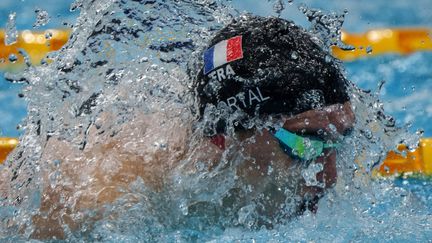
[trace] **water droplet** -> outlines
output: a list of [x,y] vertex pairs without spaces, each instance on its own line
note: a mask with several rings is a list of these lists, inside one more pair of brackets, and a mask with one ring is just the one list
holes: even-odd
[[277,13],[279,16],[281,13],[285,8],[285,5],[282,0],[278,0],[274,3],[273,8],[276,14]]
[[81,8],[83,5],[83,0],[77,0],[73,2],[70,6],[70,11],[72,12],[76,10]]
[[317,134],[321,136],[322,135],[326,135],[325,131],[323,129],[319,129],[317,132]]
[[11,45],[17,42],[18,32],[16,28],[16,13],[14,12],[9,14],[8,21],[6,25],[5,35],[5,45]]
[[42,58],[40,64],[43,65],[47,65],[48,63],[46,59],[44,58]]
[[302,175],[305,180],[307,186],[311,186],[324,187],[324,183],[319,182],[317,179],[317,174],[322,171],[323,171],[323,165],[320,163],[311,163],[307,168],[302,171]]
[[294,60],[298,59],[298,53],[295,51],[294,50],[291,54],[291,58]]
[[54,160],[53,161],[54,165],[57,167],[59,167],[60,163],[61,165],[61,160],[56,159]]
[[390,172],[390,168],[386,165],[384,167],[385,172],[388,173]]
[[366,49],[366,53],[369,54],[371,54],[373,51],[372,47],[370,46],[369,45]]
[[36,20],[34,24],[33,23],[33,27],[38,27],[46,25],[49,22],[50,18],[47,11],[37,8],[35,11],[36,16]]
[[291,5],[293,4],[294,0],[287,0],[288,4]]
[[250,226],[251,226],[254,224],[255,218],[254,220],[255,209],[255,205],[251,205],[253,204],[242,207],[238,212],[238,222],[245,225]]
[[206,168],[206,164],[201,161],[198,161],[195,166],[195,168],[198,170],[196,171],[203,172]]
[[46,31],[45,33],[45,37],[48,41],[49,40],[51,39],[53,35],[51,31]]
[[9,56],[9,60],[11,63],[15,63],[18,59],[16,55],[14,54],[10,54]]
[[188,206],[186,202],[182,202],[179,206],[179,208],[183,215],[188,215]]
[[336,133],[337,133],[337,129],[335,125],[333,124],[329,124],[328,126],[331,132]]
[[149,61],[148,57],[143,57],[139,60],[139,64],[140,63],[148,62]]
[[305,118],[307,119],[304,119],[304,121],[305,125],[309,125],[310,123],[309,119]]
[[26,51],[24,49],[20,48],[19,47],[18,51],[20,55],[24,58],[24,61],[27,66],[31,66],[31,63],[30,58]]
[[367,129],[363,131],[364,136],[368,139],[372,139],[373,137],[373,135],[371,131]]
[[406,124],[407,129],[408,128],[412,127],[413,123],[413,121],[408,121]]
[[424,130],[420,129],[416,131],[416,135],[421,136],[425,135],[424,134]]
[[273,171],[273,167],[271,166],[268,167],[267,175],[271,175]]

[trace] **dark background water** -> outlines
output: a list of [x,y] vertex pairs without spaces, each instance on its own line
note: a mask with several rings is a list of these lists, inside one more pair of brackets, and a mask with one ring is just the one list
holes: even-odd
[[[364,89],[376,90],[379,82],[384,79],[386,83],[381,92],[381,99],[384,103],[386,111],[396,117],[397,124],[410,126],[413,132],[418,129],[423,129],[426,136],[432,136],[432,125],[429,121],[432,117],[432,101],[429,97],[429,93],[432,89],[432,74],[430,70],[432,66],[432,53],[417,53],[409,56],[389,55],[359,60],[345,64],[348,78]],[[287,5],[281,17],[293,20],[297,23],[307,27],[308,23],[305,16],[297,9],[300,3],[304,3],[311,7],[331,11],[341,12],[346,9],[348,13],[345,20],[344,29],[350,32],[363,32],[369,29],[387,27],[432,27],[432,5],[430,0],[419,0],[414,2],[403,0],[390,1],[386,0],[373,0],[355,1],[331,0],[327,1],[317,0],[310,0],[298,1],[294,0],[292,5]],[[63,28],[74,21],[77,15],[77,11],[70,12],[71,0],[47,0],[43,1],[31,0],[1,0],[0,5],[0,27],[5,27],[9,13],[13,12],[17,13],[16,21],[18,30],[31,29],[35,20],[35,10],[39,8],[47,11],[51,17],[48,24],[34,30],[41,30],[49,28]],[[22,86],[5,81],[1,73],[0,78],[0,136],[19,136],[20,132],[16,129],[17,125],[26,115],[26,105],[23,99],[18,98],[18,94]],[[233,5],[241,11],[246,11],[265,16],[274,14],[271,2],[260,0],[234,0]]]

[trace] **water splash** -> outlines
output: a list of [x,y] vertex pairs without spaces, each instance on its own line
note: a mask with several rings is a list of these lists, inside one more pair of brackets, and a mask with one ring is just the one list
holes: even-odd
[[280,17],[282,13],[286,8],[286,4],[291,5],[295,2],[292,0],[266,0],[269,2],[273,2],[273,9],[276,14]]
[[[49,56],[52,61],[40,67],[30,67],[22,76],[28,83],[23,93],[29,103],[28,116],[22,125],[25,130],[20,145],[3,169],[1,179],[11,181],[1,187],[1,237],[12,240],[18,231],[24,239],[44,234],[37,231],[37,221],[52,214],[58,217],[60,236],[75,241],[211,241],[218,242],[255,240],[260,241],[347,241],[380,240],[384,231],[396,240],[411,239],[428,239],[431,233],[426,230],[432,223],[415,196],[389,182],[369,180],[372,167],[381,162],[386,151],[394,148],[400,142],[407,141],[414,147],[418,136],[396,127],[393,119],[386,115],[376,93],[368,93],[351,86],[351,98],[357,117],[356,125],[351,135],[344,140],[338,156],[338,184],[319,202],[317,215],[307,211],[301,216],[290,221],[284,217],[273,229],[257,228],[266,222],[258,213],[266,202],[259,191],[245,185],[238,185],[234,168],[240,166],[247,157],[240,151],[243,145],[256,142],[253,136],[239,147],[228,148],[215,168],[210,169],[207,163],[189,163],[202,142],[200,130],[191,135],[187,125],[196,122],[190,107],[194,104],[194,100],[186,91],[200,63],[196,61],[211,35],[238,14],[224,1],[83,1],[72,3],[71,9],[80,11],[69,42],[62,50]],[[343,20],[327,27],[322,14],[315,12],[317,26],[313,31],[324,47],[337,42],[337,31]],[[283,209],[288,216],[301,200],[292,193],[297,182],[280,180],[286,184],[283,191],[277,184],[261,183],[269,187],[264,189],[286,197]],[[320,168],[299,166],[293,173],[306,176],[309,183],[314,183]],[[136,171],[151,169],[152,173],[129,182],[128,177]],[[266,174],[277,178],[289,177],[276,168],[269,168]],[[413,237],[410,227],[420,221],[425,230]],[[192,149],[190,157],[178,162],[185,145]],[[100,188],[90,186],[96,180],[104,180],[108,186]],[[129,168],[119,167],[126,158],[135,163]],[[99,200],[108,200],[114,194],[118,198],[107,204],[99,204]],[[156,156],[161,156],[163,164],[149,163]],[[245,198],[245,203],[236,204],[234,198]],[[78,226],[68,223],[71,218],[82,224]],[[265,122],[257,122],[257,129],[265,127]],[[167,170],[173,171],[171,176],[161,176]],[[398,235],[401,229],[405,235]]]
[[277,13],[280,17],[280,15],[285,8],[285,5],[283,1],[282,0],[279,0],[275,1],[275,2],[273,6],[273,8],[276,14]]
[[45,25],[48,24],[48,23],[50,19],[48,12],[44,10],[37,8],[35,11],[36,16],[36,20],[34,24],[33,25],[34,29],[36,27],[40,27]]
[[12,13],[10,13],[8,17],[8,21],[6,25],[5,32],[5,45],[11,45],[15,43],[16,43],[18,36],[18,32],[16,28],[16,13],[14,12]]
[[310,32],[318,38],[313,39],[321,46],[326,50],[330,52],[330,46],[337,46],[344,50],[350,51],[354,49],[354,47],[347,45],[341,41],[342,27],[345,20],[345,17],[348,12],[349,11],[345,10],[341,13],[332,12],[328,13],[320,9],[314,9],[309,7],[305,4],[299,4],[299,10],[309,19],[307,20],[311,23]]

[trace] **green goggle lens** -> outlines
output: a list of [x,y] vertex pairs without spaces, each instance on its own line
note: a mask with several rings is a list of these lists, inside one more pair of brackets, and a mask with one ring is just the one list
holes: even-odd
[[340,144],[334,144],[326,143],[322,141],[314,139],[308,138],[303,137],[290,132],[282,128],[281,128],[275,132],[274,135],[280,142],[284,150],[284,151],[290,150],[293,155],[298,157],[303,160],[312,160],[322,155],[323,150],[327,148],[337,148]]

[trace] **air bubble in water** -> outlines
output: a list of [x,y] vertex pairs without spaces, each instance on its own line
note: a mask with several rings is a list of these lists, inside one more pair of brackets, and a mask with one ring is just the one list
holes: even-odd
[[34,24],[33,23],[33,27],[38,27],[46,25],[49,22],[50,18],[47,11],[37,8],[35,11],[36,16],[36,20]]
[[18,32],[16,28],[16,13],[14,12],[9,14],[8,21],[6,25],[5,35],[5,45],[11,45],[17,42]]

